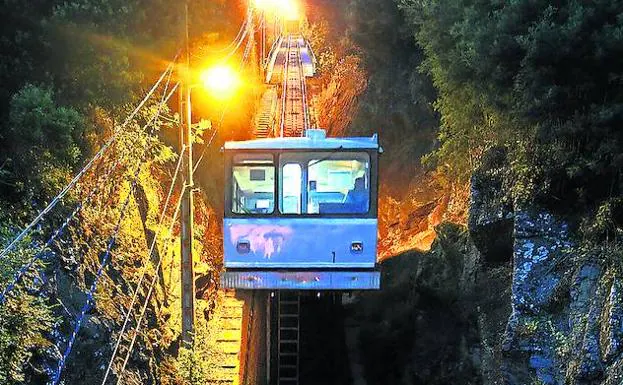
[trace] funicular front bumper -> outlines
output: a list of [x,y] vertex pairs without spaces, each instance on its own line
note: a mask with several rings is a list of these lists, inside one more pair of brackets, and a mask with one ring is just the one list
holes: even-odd
[[235,270],[229,269],[221,275],[221,287],[231,289],[268,290],[347,290],[380,290],[380,272],[375,270],[350,271],[344,270]]

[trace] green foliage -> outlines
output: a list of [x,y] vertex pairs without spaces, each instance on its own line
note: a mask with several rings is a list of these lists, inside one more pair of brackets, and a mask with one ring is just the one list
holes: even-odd
[[[0,245],[5,246],[10,235],[58,192],[127,115],[178,50],[182,38],[183,3],[166,0],[132,1],[72,0],[1,0],[0,13],[4,26],[0,34],[0,218]],[[57,359],[57,353],[50,343],[59,309],[47,307],[45,296],[34,283],[37,272],[33,269],[6,305],[0,305],[0,384],[33,384],[47,382],[40,363]],[[66,280],[50,289],[67,307],[66,312],[77,312],[82,304],[74,279],[89,282],[93,268],[99,264],[97,242],[109,234],[111,222],[117,218],[116,204],[127,190],[127,183],[108,183],[94,202],[82,211],[80,225],[68,229],[74,241],[59,251],[66,260],[80,262],[78,271],[55,273]],[[139,175],[157,186],[152,202],[158,210],[161,182],[170,178],[170,163],[176,156],[168,143],[174,143],[178,134],[165,118],[159,120],[155,137],[140,129],[156,109],[152,104],[120,138],[105,166],[112,166],[117,159],[121,165],[115,171],[115,181],[133,174],[136,161],[147,148],[148,164]],[[224,0],[190,1],[191,42],[217,44],[230,41],[236,35],[246,5]],[[126,289],[136,269],[134,258],[123,258],[127,255],[136,256],[145,254],[143,234],[134,227],[124,225],[115,249],[117,269],[106,277],[116,285],[110,290],[118,297],[118,287]],[[11,257],[0,262],[0,290],[33,252],[27,244],[39,242],[38,234],[23,243]],[[48,214],[41,230],[42,236],[48,237],[70,204]],[[101,363],[90,354],[84,354],[84,361],[76,354],[76,368],[86,368],[94,374]],[[87,191],[98,182],[89,174],[80,183],[79,193]],[[93,345],[99,343],[94,334],[106,339],[105,333],[84,331]],[[94,319],[115,318],[118,313],[102,311]],[[40,270],[67,267],[61,263],[35,267]],[[67,382],[83,374],[66,372]],[[166,356],[164,343],[154,355]],[[92,223],[83,223],[89,214]]]
[[18,298],[10,299],[5,306],[0,307],[0,358],[0,383],[9,385],[26,384],[32,384],[34,379],[38,379],[37,383],[45,380],[40,371],[42,370],[41,357],[45,355],[45,350],[51,347],[51,343],[44,337],[54,328],[56,321],[51,308],[46,304],[44,299],[39,297],[22,293]]
[[581,231],[586,241],[590,242],[599,241],[604,239],[609,240],[616,240],[620,239],[623,232],[623,198],[619,197],[614,197],[604,201],[595,211],[593,215],[585,217],[580,226]]
[[51,90],[31,85],[27,85],[11,99],[8,128],[3,138],[6,143],[5,161],[10,165],[10,176],[7,168],[5,183],[14,184],[17,193],[31,200],[41,201],[52,196],[66,184],[73,168],[80,158],[81,153],[78,146],[82,127],[82,116],[72,108],[56,107]]
[[391,180],[407,173],[408,168],[417,167],[422,156],[432,150],[434,143],[434,133],[438,126],[438,118],[433,108],[436,93],[428,76],[422,73],[418,68],[424,58],[423,52],[413,39],[409,26],[405,17],[393,1],[359,0],[352,0],[346,3],[345,10],[348,27],[347,32],[349,37],[359,48],[365,70],[368,74],[367,89],[360,98],[358,108],[353,120],[349,134],[360,135],[369,135],[379,133],[385,152],[383,162],[399,165],[396,176],[385,170]]
[[208,361],[198,352],[191,349],[181,348],[179,352],[176,364],[177,373],[178,377],[181,381],[180,385],[200,385],[208,383],[209,378],[208,374],[209,370],[207,363]]
[[[57,322],[53,310],[48,304],[46,299],[38,294],[39,280],[37,270],[43,267],[41,263],[34,265],[15,289],[9,296],[5,304],[0,304],[0,383],[9,385],[28,384],[46,381],[43,375],[43,358],[52,345],[46,336],[53,330]],[[29,247],[19,248],[0,261],[0,291],[4,289],[15,272],[28,260],[34,255],[35,250]],[[0,239],[4,245],[8,238],[8,232],[0,226]]]
[[9,101],[12,95],[23,86],[26,79],[31,82],[46,81],[48,72],[43,70],[42,65],[45,61],[45,51],[41,28],[37,21],[51,10],[56,1],[40,0],[27,1],[15,0],[3,0],[0,4],[0,18],[3,22],[4,27],[0,33],[0,83],[0,115],[4,119],[8,113]]
[[426,58],[421,68],[431,76],[439,94],[436,106],[442,117],[442,126],[439,137],[441,146],[433,158],[439,164],[449,164],[457,177],[467,176],[483,154],[492,146],[509,147],[513,166],[521,183],[522,191],[535,198],[560,207],[591,207],[607,197],[621,194],[621,177],[623,135],[619,129],[623,119],[622,47],[623,37],[621,1],[565,2],[554,6],[551,2],[526,0],[510,2],[461,0],[420,1],[416,0],[396,0],[411,25],[412,34],[426,53]]

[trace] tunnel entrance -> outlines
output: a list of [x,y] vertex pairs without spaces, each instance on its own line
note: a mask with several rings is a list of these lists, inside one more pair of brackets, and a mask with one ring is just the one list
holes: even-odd
[[341,302],[341,293],[327,293],[282,291],[271,293],[269,311],[270,328],[267,349],[269,360],[269,375],[267,381],[268,385],[347,385],[352,383],[344,327],[344,313]]

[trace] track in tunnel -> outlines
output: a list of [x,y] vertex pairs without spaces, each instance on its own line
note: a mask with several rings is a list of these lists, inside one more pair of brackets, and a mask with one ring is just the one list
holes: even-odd
[[[298,385],[347,385],[352,384],[344,324],[344,312],[341,302],[341,294],[322,293],[319,298],[315,292],[302,292],[300,296],[300,312],[299,325],[300,333]],[[277,349],[279,344],[278,337],[278,294],[276,293],[271,299],[271,336],[270,343],[267,347],[270,351],[271,373],[269,385],[280,385],[277,380],[278,372],[278,358]]]

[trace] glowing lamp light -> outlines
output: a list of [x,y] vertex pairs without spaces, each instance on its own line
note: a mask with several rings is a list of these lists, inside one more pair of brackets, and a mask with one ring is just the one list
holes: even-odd
[[287,20],[298,20],[300,17],[298,1],[296,0],[254,0],[254,4],[256,8],[266,11],[275,11],[282,17]]
[[231,67],[220,65],[207,69],[200,74],[200,79],[205,88],[214,96],[218,98],[223,98],[230,97],[240,85],[240,80],[236,72]]
[[297,20],[300,18],[299,9],[298,3],[294,0],[280,0],[279,3],[280,11],[283,15],[286,20]]
[[265,9],[271,7],[273,7],[275,4],[275,0],[255,0],[254,3],[256,8],[261,9]]

